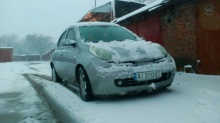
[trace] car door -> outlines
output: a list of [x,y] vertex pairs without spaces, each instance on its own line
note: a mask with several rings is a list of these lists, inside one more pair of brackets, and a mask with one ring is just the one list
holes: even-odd
[[62,77],[63,75],[64,68],[63,65],[63,61],[64,63],[63,58],[63,53],[62,55],[63,46],[62,44],[65,40],[65,36],[66,38],[67,31],[65,31],[60,37],[58,41],[57,46],[53,54],[53,57],[52,58],[55,69],[58,74],[58,75]]
[[74,84],[75,76],[73,75],[75,75],[76,59],[76,55],[78,51],[76,39],[75,30],[74,28],[70,28],[68,31],[67,35],[65,40],[66,44],[69,42],[76,42],[74,46],[73,45],[66,45],[62,51],[63,52],[63,56],[65,60],[64,70],[65,75],[64,75],[67,81]]

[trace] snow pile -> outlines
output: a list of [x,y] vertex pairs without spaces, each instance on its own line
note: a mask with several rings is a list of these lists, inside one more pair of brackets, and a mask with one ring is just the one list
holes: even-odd
[[153,60],[164,57],[164,54],[155,46],[156,44],[151,42],[139,41],[126,40],[124,41],[117,41],[105,42],[99,41],[98,43],[94,43],[90,42],[85,44],[88,44],[97,48],[101,48],[106,50],[110,52],[111,54],[111,60],[116,63],[124,62],[135,61],[146,59],[149,60]]
[[97,76],[104,78],[107,76],[111,75],[118,79],[128,78],[132,78],[133,77],[133,73],[143,72],[150,71],[157,71],[168,72],[172,70],[175,70],[175,64],[174,62],[170,63],[168,62],[166,58],[165,58],[164,62],[160,62],[156,64],[152,65],[153,64],[144,64],[139,66],[135,66],[127,64],[118,65],[116,64],[112,64],[110,67],[106,68],[101,66],[97,66],[98,72]]
[[[103,42],[101,41],[97,43],[85,43],[92,47],[101,48],[106,50],[111,53],[111,59],[108,61],[115,62],[109,66],[105,67],[100,64],[94,66],[97,66],[98,72],[97,76],[104,77],[108,74],[110,74],[114,76],[119,79],[129,77],[133,77],[133,73],[142,72],[146,72],[146,70],[151,71],[158,71],[167,72],[175,69],[175,62],[169,62],[162,52],[158,48],[158,44],[157,44],[150,42],[140,41],[124,40],[126,41],[121,41]],[[153,65],[151,64],[146,64],[146,62],[151,62],[157,60],[163,61]],[[134,67],[132,63],[130,62],[139,62],[139,65]],[[122,64],[117,64],[119,63],[124,63]],[[122,62],[127,62],[125,63]]]

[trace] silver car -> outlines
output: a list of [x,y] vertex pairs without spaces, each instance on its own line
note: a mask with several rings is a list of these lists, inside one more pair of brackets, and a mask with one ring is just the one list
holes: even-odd
[[148,41],[148,43],[127,29],[116,24],[100,22],[84,22],[82,23],[78,23],[66,29],[61,35],[51,59],[52,77],[53,81],[58,82],[64,82],[79,88],[81,99],[85,101],[91,101],[96,95],[105,95],[124,94],[132,92],[138,92],[146,90],[153,90],[165,88],[171,85],[174,78],[176,67],[175,62],[173,59],[161,45]]

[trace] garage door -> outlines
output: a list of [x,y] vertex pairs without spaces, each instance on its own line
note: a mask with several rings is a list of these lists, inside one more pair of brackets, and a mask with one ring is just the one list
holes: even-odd
[[148,18],[137,23],[132,24],[127,26],[126,27],[136,33],[138,36],[143,37],[148,41],[156,42],[157,43],[162,44],[162,39],[160,25],[160,16],[158,15],[152,15],[154,16],[149,16]]
[[197,9],[198,14],[197,19],[197,54],[198,58],[201,62],[198,69],[199,73],[208,74],[215,74],[220,75],[220,56],[219,58],[220,50],[220,0],[203,0],[197,3]]

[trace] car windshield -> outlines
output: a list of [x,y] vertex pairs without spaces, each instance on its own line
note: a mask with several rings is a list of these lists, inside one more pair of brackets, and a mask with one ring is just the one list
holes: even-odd
[[87,26],[81,27],[79,28],[81,39],[85,42],[91,42],[96,43],[100,41],[106,42],[117,41],[123,41],[127,39],[137,41],[137,37],[136,36],[132,34],[128,31],[119,26],[108,26],[104,25],[106,26]]

